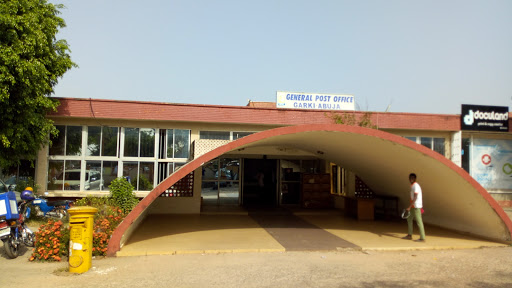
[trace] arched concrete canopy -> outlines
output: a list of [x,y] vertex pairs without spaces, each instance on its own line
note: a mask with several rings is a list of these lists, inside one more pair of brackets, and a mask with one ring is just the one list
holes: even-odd
[[200,167],[205,163],[220,156],[239,149],[268,146],[289,147],[315,153],[318,157],[337,164],[354,172],[366,182],[377,194],[399,196],[403,207],[408,205],[409,190],[408,175],[412,172],[416,173],[423,190],[423,199],[425,210],[424,221],[431,224],[501,241],[510,241],[512,237],[512,223],[503,210],[484,188],[475,181],[468,173],[440,154],[402,137],[378,130],[334,124],[332,125],[303,125],[277,128],[253,134],[227,144],[209,152],[189,162],[158,185],[134,208],[114,232],[108,246],[107,255],[114,256],[129,235],[125,235],[128,229],[140,217],[148,206],[164,191],[189,173]]

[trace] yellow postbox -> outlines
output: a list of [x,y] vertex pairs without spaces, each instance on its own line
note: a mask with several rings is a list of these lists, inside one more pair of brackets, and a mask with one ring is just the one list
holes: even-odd
[[97,211],[97,208],[86,206],[81,206],[68,209],[70,218],[70,235],[69,258],[69,273],[83,273],[88,271],[92,266],[93,231],[94,223],[94,216]]

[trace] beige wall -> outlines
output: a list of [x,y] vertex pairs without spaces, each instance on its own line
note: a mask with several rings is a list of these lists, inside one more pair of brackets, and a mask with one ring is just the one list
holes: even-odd
[[200,213],[201,209],[201,182],[202,170],[203,169],[199,168],[194,171],[194,193],[193,197],[160,197],[155,200],[148,208],[148,214],[196,214]]

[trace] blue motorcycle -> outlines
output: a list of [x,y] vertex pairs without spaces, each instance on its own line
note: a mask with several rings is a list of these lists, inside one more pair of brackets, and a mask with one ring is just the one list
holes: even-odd
[[[35,243],[35,235],[26,225],[25,220],[29,218],[31,211],[29,205],[34,198],[32,191],[26,190],[21,193],[21,198],[22,200],[16,208],[16,198],[13,192],[8,192],[1,195],[8,201],[3,202],[8,202],[10,207],[5,210],[9,212],[1,215],[6,218],[0,221],[0,239],[4,242],[4,246],[7,256],[12,259],[17,258],[20,252],[20,248],[22,244],[28,247],[34,247]],[[3,211],[6,207],[2,207]]]
[[65,218],[67,215],[67,211],[72,205],[73,201],[67,200],[61,200],[49,201],[43,197],[40,197],[33,199],[32,204],[34,207],[37,216],[42,217],[49,217],[59,219]]

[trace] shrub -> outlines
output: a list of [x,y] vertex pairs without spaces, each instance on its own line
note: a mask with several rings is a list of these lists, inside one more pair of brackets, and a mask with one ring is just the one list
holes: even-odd
[[32,177],[27,177],[29,178],[18,178],[16,182],[16,186],[14,190],[18,192],[22,192],[27,187],[32,187],[35,195],[39,195],[39,185],[37,185]]
[[35,233],[36,237],[35,247],[29,261],[33,261],[36,260],[44,262],[61,261],[62,256],[68,255],[69,239],[69,228],[63,226],[62,221],[47,220],[48,222],[40,226],[39,230]]
[[138,199],[135,195],[133,191],[133,187],[125,178],[119,177],[121,178],[114,179],[109,187],[110,189],[111,197],[117,206],[125,213],[129,213],[138,203]]
[[153,186],[147,177],[141,174],[139,177],[139,190],[152,190],[153,188]]
[[92,252],[93,256],[105,256],[106,254],[108,243],[113,232],[117,226],[121,223],[125,216],[125,214],[121,208],[117,207],[116,203],[113,198],[107,197],[101,197],[87,196],[87,197],[80,199],[75,202],[75,206],[89,206],[97,208],[98,212],[94,215],[93,246]]
[[[113,201],[105,197],[98,200],[93,200],[84,198],[79,200],[81,205],[86,205],[98,208],[98,212],[94,216],[93,241],[92,256],[105,256],[110,238],[114,230],[123,220],[126,215],[120,208],[109,204]],[[36,241],[30,261],[61,261],[62,257],[68,255],[70,235],[70,229],[63,226],[62,221],[47,220],[49,221],[42,225],[36,233]]]
[[115,203],[112,198],[108,197],[102,197],[88,196],[83,198],[82,198],[75,201],[74,206],[89,206],[94,207],[100,209],[105,206],[115,206]]
[[92,254],[95,256],[105,256],[107,251],[108,243],[114,230],[123,220],[126,215],[121,209],[117,207],[109,206],[109,208],[104,210],[97,214],[98,217],[95,219],[93,235],[93,245]]

